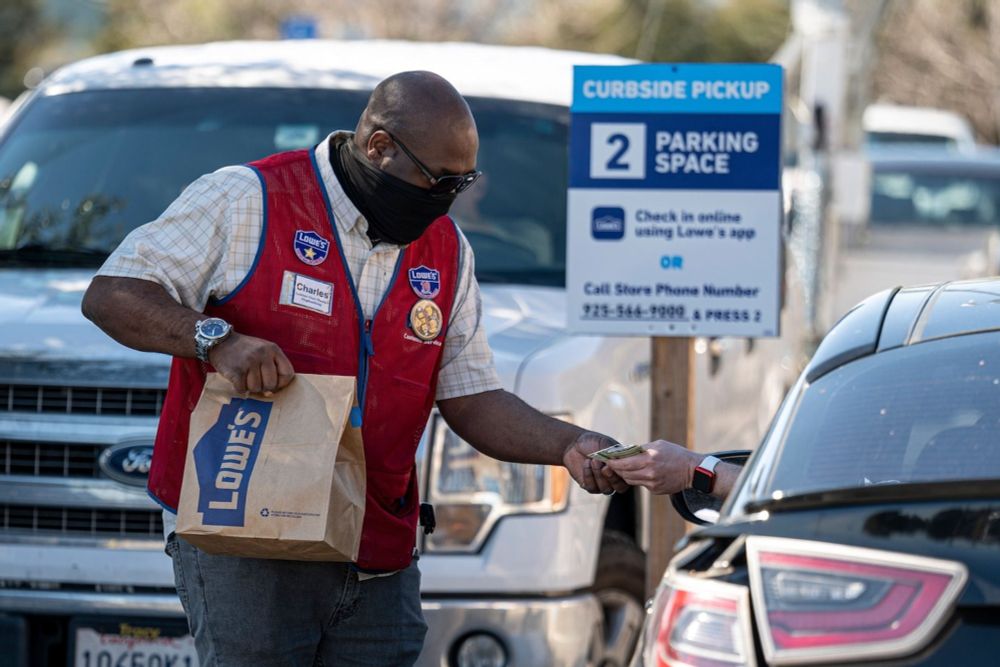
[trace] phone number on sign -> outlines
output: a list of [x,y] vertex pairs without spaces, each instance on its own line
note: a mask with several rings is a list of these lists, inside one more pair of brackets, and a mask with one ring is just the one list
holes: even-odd
[[582,319],[597,320],[632,320],[674,322],[760,322],[762,318],[761,310],[737,309],[688,309],[682,304],[630,304],[584,303],[582,307]]
[[671,321],[677,322],[689,320],[689,314],[685,306],[676,304],[666,305],[654,304],[650,305],[628,304],[584,303],[582,307],[584,319],[617,319],[640,320]]

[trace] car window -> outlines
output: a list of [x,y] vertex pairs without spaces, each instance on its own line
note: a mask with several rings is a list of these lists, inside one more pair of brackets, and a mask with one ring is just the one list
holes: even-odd
[[877,169],[873,176],[871,207],[871,221],[875,224],[979,225],[996,225],[1000,220],[1000,163],[993,174],[964,173],[960,168],[931,170],[900,167]]
[[[362,91],[284,89],[177,89],[91,91],[35,97],[0,142],[0,261],[52,260],[61,250],[92,251],[91,265],[97,264],[135,227],[156,218],[191,181],[222,166],[243,163],[280,151],[313,146],[334,129],[353,128],[368,96]],[[470,101],[481,135],[479,166],[486,175],[456,201],[452,212],[475,248],[478,276],[485,282],[519,282],[559,286],[564,284],[567,112],[563,107],[475,97]]]
[[873,355],[845,365],[818,379],[804,390],[781,443],[767,443],[780,446],[767,487],[758,494],[764,497],[870,485],[965,479],[1000,478],[1000,333],[992,332],[926,342]]
[[925,147],[929,146],[945,148],[957,148],[957,141],[952,137],[941,135],[894,132],[870,131],[865,134],[868,148],[893,147],[912,147],[916,146]]

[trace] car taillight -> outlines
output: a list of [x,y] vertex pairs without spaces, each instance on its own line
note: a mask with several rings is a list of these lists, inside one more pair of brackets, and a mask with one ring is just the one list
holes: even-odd
[[746,548],[754,610],[767,662],[781,664],[897,657],[917,651],[933,639],[963,587],[968,574],[961,563],[885,551],[792,539],[751,536],[747,539]]
[[645,665],[659,667],[731,667],[735,665],[755,665],[754,650],[750,628],[749,590],[742,586],[672,574],[668,574],[656,596],[657,607],[646,634]]

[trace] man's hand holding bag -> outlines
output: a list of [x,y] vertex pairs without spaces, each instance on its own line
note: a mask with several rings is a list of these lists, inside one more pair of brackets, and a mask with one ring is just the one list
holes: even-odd
[[238,397],[231,383],[212,372],[191,418],[190,436],[178,511],[177,534],[205,552],[235,556],[314,561],[353,561],[357,558],[365,506],[365,460],[360,428],[352,426],[351,413],[355,405],[355,377],[298,374],[288,386],[271,397]]

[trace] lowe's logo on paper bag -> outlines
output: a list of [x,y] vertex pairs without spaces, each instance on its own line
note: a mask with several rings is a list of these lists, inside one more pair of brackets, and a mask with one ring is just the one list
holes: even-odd
[[202,514],[202,522],[207,525],[243,526],[246,497],[250,479],[265,432],[272,407],[271,403],[248,398],[244,399],[233,399],[222,407],[218,420],[195,445],[194,456],[199,486],[198,512]]

